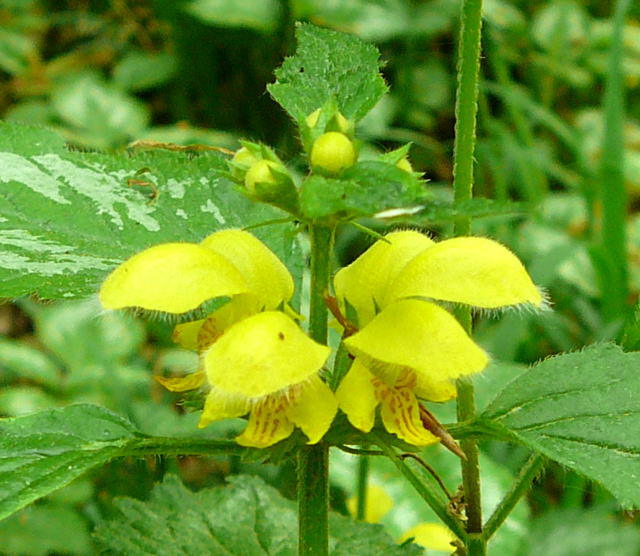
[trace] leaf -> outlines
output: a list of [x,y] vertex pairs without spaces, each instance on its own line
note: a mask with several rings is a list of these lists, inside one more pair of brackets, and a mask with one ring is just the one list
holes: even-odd
[[280,14],[280,5],[278,0],[252,0],[248,2],[244,0],[195,0],[187,6],[186,10],[201,21],[208,24],[229,27],[243,27],[265,32],[271,32],[275,30],[279,22]]
[[640,550],[640,531],[630,523],[624,523],[599,507],[589,509],[554,509],[544,514],[533,522],[529,540],[521,553],[527,556],[536,556],[544,554],[546,556],[636,556]]
[[519,376],[505,388],[479,418],[488,425],[508,434],[537,451],[602,484],[625,506],[640,506],[640,377],[640,353],[625,353],[614,344],[596,344],[580,352],[561,355],[545,360]]
[[95,554],[93,548],[86,521],[75,511],[61,505],[49,505],[43,506],[37,506],[25,509],[20,513],[0,522],[0,538],[2,538],[2,553],[8,556],[28,555],[33,556],[46,556],[50,554],[84,555]]
[[171,78],[177,68],[177,61],[174,55],[166,53],[152,54],[141,52],[129,52],[113,69],[113,79],[116,85],[128,90],[135,91],[150,89],[161,85]]
[[295,55],[286,59],[275,73],[277,81],[267,87],[273,97],[297,122],[301,122],[310,114],[330,101],[335,101],[342,114],[348,119],[357,121],[361,119],[376,103],[388,89],[379,71],[379,53],[376,48],[363,42],[356,37],[307,24],[298,24],[296,34],[298,45]]
[[0,520],[35,500],[69,483],[84,472],[117,456],[128,441],[135,439],[135,430],[130,423],[107,410],[93,406],[78,405],[59,410],[55,409],[18,418],[0,419]]
[[21,380],[28,379],[45,385],[54,387],[58,385],[61,377],[55,364],[38,349],[18,341],[0,337],[0,382],[5,382],[9,379],[17,379]]
[[[154,489],[148,503],[128,498],[118,499],[115,503],[120,515],[113,520],[101,523],[96,530],[97,539],[116,554],[131,554],[148,553],[160,556],[223,554],[242,556],[266,554],[284,556],[297,554],[297,521],[294,503],[285,499],[275,490],[258,477],[243,475],[230,477],[228,486],[211,488],[193,492],[184,487],[177,477],[170,475]],[[330,521],[332,555],[359,554],[418,554],[414,547],[400,548],[377,526],[359,524],[341,516],[333,515]]]
[[198,455],[240,454],[249,451],[228,440],[212,438],[211,432],[206,429],[190,438],[148,437],[138,432],[130,422],[110,411],[94,405],[78,404],[58,409],[54,409],[16,418],[0,419],[0,520],[39,498],[49,494],[66,485],[84,473],[115,458],[133,455]]
[[388,163],[376,161],[364,161],[356,164],[342,173],[340,179],[325,178],[315,175],[304,181],[300,190],[300,206],[303,213],[309,218],[316,219],[338,214],[348,217],[359,216],[369,216],[380,211],[402,207],[412,206],[425,200],[426,194],[423,183],[413,175]]
[[[154,244],[172,241],[199,241],[217,229],[257,224],[282,216],[278,210],[249,201],[223,176],[227,168],[221,156],[209,153],[192,156],[182,153],[162,151],[145,151],[126,156],[69,152],[57,135],[44,129],[0,123],[0,296],[7,298],[36,292],[42,298],[82,297],[95,293],[108,272],[129,256]],[[283,259],[295,276],[301,275],[300,258],[290,225],[258,227],[254,232]]]

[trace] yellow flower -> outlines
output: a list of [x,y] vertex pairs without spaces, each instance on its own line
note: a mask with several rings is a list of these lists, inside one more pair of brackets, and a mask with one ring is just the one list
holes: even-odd
[[[375,484],[369,484],[366,488],[366,496],[364,521],[368,523],[379,523],[382,519],[393,507],[393,501],[391,497],[385,489]],[[346,503],[348,510],[352,517],[357,518],[357,510],[358,500],[355,496],[349,498]]]
[[185,391],[205,386],[208,392],[199,425],[203,427],[213,421],[249,414],[248,426],[236,441],[245,446],[267,447],[289,436],[297,425],[307,435],[310,444],[318,442],[328,429],[337,410],[337,400],[318,374],[329,355],[330,349],[313,341],[303,333],[290,316],[274,309],[287,303],[293,295],[293,280],[287,269],[271,251],[252,235],[240,230],[224,230],[212,234],[199,244],[173,243],[152,247],[132,257],[115,270],[105,281],[100,292],[101,304],[110,309],[133,307],[170,313],[184,313],[198,308],[207,300],[218,297],[231,297],[230,301],[205,318],[175,326],[174,339],[185,348],[198,351],[201,357],[200,370],[185,377],[159,379],[171,391]]
[[412,538],[413,542],[427,549],[451,554],[455,552],[456,548],[453,544],[457,539],[449,529],[443,525],[438,523],[428,523],[424,522],[417,525],[411,528],[404,533],[398,541],[400,544]]
[[432,300],[463,303],[485,308],[495,308],[522,304],[541,305],[544,300],[517,257],[502,245],[485,238],[462,237],[436,243],[416,231],[393,232],[376,243],[354,262],[337,273],[333,282],[339,301],[355,308],[360,331],[345,339],[343,343],[356,360],[335,393],[341,408],[355,427],[367,433],[374,425],[376,408],[380,405],[380,415],[387,430],[413,445],[426,445],[439,441],[425,426],[430,416],[417,400],[446,401],[456,396],[454,379],[481,371],[488,364],[488,356],[468,336],[455,318]]

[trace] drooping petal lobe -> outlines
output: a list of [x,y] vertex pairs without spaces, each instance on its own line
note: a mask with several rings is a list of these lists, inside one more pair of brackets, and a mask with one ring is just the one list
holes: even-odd
[[317,372],[324,364],[330,353],[330,348],[315,342],[305,335],[291,318],[279,311],[267,311],[249,317],[233,325],[211,346],[204,356],[204,368],[210,384],[224,391],[238,393],[248,397],[261,397],[302,382]]
[[423,375],[426,380],[440,382],[481,371],[488,364],[488,358],[485,352],[472,341],[454,317],[441,307],[429,302],[413,299],[404,299],[390,304],[360,331],[344,341],[346,347],[354,356],[359,357],[370,371],[391,386],[395,385],[399,377],[408,369],[413,370],[419,384]]
[[200,245],[221,255],[235,265],[246,280],[252,293],[258,297],[263,307],[269,310],[277,308],[280,304],[289,301],[293,295],[294,287],[293,278],[285,266],[271,250],[253,235],[245,231],[237,229],[228,229],[216,232],[204,239]]
[[406,264],[422,251],[434,244],[427,236],[415,231],[402,231],[387,234],[384,240],[378,240],[366,251],[351,264],[339,271],[334,278],[334,285],[336,294],[341,301],[346,299],[358,312],[360,326],[363,326],[373,318],[376,306],[383,307],[387,302],[387,292],[388,286],[402,270]]
[[318,375],[315,375],[297,387],[293,387],[293,392],[290,392],[291,402],[286,411],[287,416],[309,439],[308,444],[315,444],[321,439],[330,427],[338,408],[338,403],[334,394]]
[[408,297],[423,297],[466,304],[484,308],[496,308],[527,303],[539,307],[543,302],[543,298],[520,261],[512,252],[502,245],[489,239],[477,237],[459,237],[437,243],[422,252],[404,267],[394,282],[390,284],[389,299],[400,299]]
[[250,400],[241,395],[227,393],[212,387],[206,398],[203,411],[197,427],[203,428],[212,422],[225,419],[240,417],[248,413],[251,407]]
[[375,411],[379,402],[372,382],[375,377],[357,357],[349,370],[342,380],[335,394],[340,408],[346,415],[350,423],[356,428],[366,433],[370,432],[375,422]]
[[169,377],[155,376],[155,379],[168,390],[174,392],[182,392],[199,388],[206,382],[205,372],[199,371],[187,375],[183,377]]
[[378,392],[381,401],[380,414],[385,428],[391,433],[410,444],[418,446],[425,446],[439,442],[439,438],[425,429],[420,418],[418,401],[410,388],[405,387],[399,388],[390,388],[382,385]]
[[413,542],[429,550],[438,551],[445,553],[452,553],[456,551],[454,543],[457,539],[449,529],[440,523],[429,523],[425,522],[417,525],[411,528],[404,533],[398,541],[400,544],[412,538]]
[[284,395],[278,394],[267,396],[254,404],[246,429],[235,439],[239,444],[247,447],[266,448],[290,436],[294,429],[294,425],[286,416],[287,401]]
[[204,302],[213,298],[234,295],[248,291],[247,282],[233,264],[217,253],[198,245],[187,243],[168,243],[154,246],[135,255],[116,268],[107,278],[101,288],[99,295],[102,305],[108,309],[116,309],[134,307],[176,314],[184,313],[197,308]]

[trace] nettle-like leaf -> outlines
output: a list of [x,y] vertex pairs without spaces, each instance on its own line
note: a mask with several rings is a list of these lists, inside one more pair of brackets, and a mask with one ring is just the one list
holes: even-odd
[[[224,176],[227,169],[225,160],[215,153],[193,155],[165,151],[147,151],[121,156],[68,151],[59,136],[45,129],[0,123],[0,297],[11,297],[32,293],[44,298],[82,297],[95,292],[108,272],[129,256],[154,244],[172,241],[198,241],[218,229],[254,225],[283,216],[276,209],[249,201]],[[291,226],[285,224],[257,228],[254,232],[283,259],[295,276],[301,274],[299,258]]]
[[370,110],[388,89],[379,71],[380,65],[378,50],[354,36],[337,32],[307,24],[298,24],[296,34],[298,46],[295,55],[286,59],[280,68],[276,70],[276,83],[268,85],[268,90],[274,99],[300,124],[307,116],[330,101],[335,101],[340,112],[348,119],[359,120]]
[[141,454],[166,454],[239,453],[247,450],[230,441],[202,437],[198,438],[175,438],[149,437],[142,434],[128,421],[106,409],[86,404],[78,404],[59,409],[48,410],[18,418],[0,419],[0,520],[37,499],[63,487],[82,474],[117,457]]
[[[96,530],[97,539],[116,554],[152,554],[160,556],[224,554],[241,556],[263,554],[284,556],[297,554],[297,520],[294,502],[285,499],[259,477],[240,475],[230,477],[228,486],[205,489],[198,492],[189,491],[175,476],[167,476],[163,483],[155,487],[148,502],[127,498],[116,500],[115,504],[120,513],[116,519],[100,524]],[[330,521],[332,555],[368,554],[386,554],[394,556],[421,553],[417,546],[398,547],[380,526],[358,523],[342,516],[332,515]]]
[[340,178],[330,178],[314,175],[303,182],[300,191],[300,207],[305,216],[312,219],[318,219],[337,214],[348,217],[369,216],[381,211],[401,207],[410,207],[425,200],[427,196],[423,183],[412,174],[385,162],[375,161],[362,161],[343,172]]
[[481,420],[562,464],[602,484],[625,506],[640,506],[640,353],[625,353],[612,343],[591,346],[580,352],[565,354],[545,360],[519,376],[505,388],[481,415]]

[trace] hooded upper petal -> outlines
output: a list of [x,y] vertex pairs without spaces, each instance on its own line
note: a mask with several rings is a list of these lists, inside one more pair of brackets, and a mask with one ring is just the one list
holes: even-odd
[[341,269],[334,278],[334,285],[336,294],[341,301],[346,299],[358,312],[360,326],[364,326],[375,315],[376,306],[380,307],[386,305],[388,286],[402,270],[407,263],[425,249],[433,245],[433,241],[421,233],[414,231],[403,231],[387,234],[384,240],[378,240],[366,251],[351,264]]
[[359,332],[344,340],[344,344],[351,353],[357,357],[375,374],[391,386],[395,385],[402,372],[408,369],[414,370],[418,383],[421,379],[439,382],[478,372],[488,364],[487,354],[472,341],[454,317],[445,310],[432,303],[414,299],[403,299],[390,304]]
[[187,312],[197,308],[204,302],[213,298],[234,295],[248,291],[249,285],[238,269],[226,258],[215,252],[198,245],[187,243],[167,243],[154,246],[135,255],[116,268],[107,278],[101,287],[99,295],[102,305],[108,309],[116,309],[134,307],[177,314]]
[[202,241],[200,245],[221,255],[235,265],[246,280],[252,293],[256,295],[265,309],[274,309],[290,300],[293,295],[294,289],[293,279],[287,268],[271,250],[253,235],[245,231],[237,229],[227,229],[213,233]]
[[219,389],[252,397],[264,396],[282,389],[302,382],[318,371],[324,364],[330,353],[330,348],[315,342],[306,335],[291,318],[279,311],[267,311],[249,317],[231,326],[210,348],[204,355],[204,368],[210,383]]
[[489,239],[477,237],[458,237],[434,244],[413,258],[402,270],[394,281],[389,284],[388,300],[410,297],[424,297],[440,300],[463,303],[484,308],[495,308],[526,303],[539,307],[544,300],[520,261],[511,251],[502,245]]

